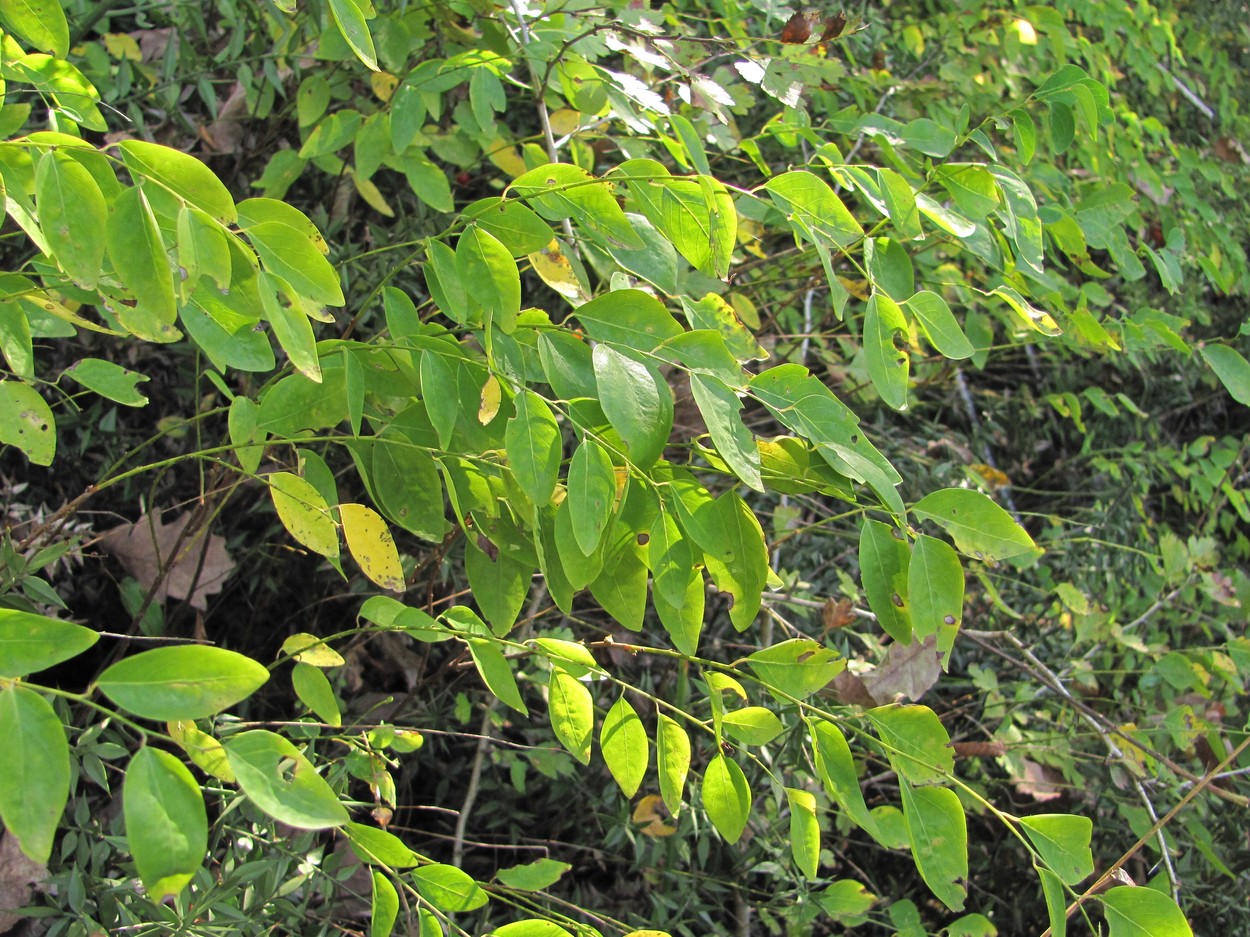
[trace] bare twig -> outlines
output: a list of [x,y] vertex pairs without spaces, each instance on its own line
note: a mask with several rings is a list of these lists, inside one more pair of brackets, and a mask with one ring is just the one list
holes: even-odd
[[455,827],[452,856],[452,864],[458,868],[462,863],[467,823],[477,797],[482,767],[491,743],[492,716],[495,705],[493,696],[484,710],[479,732],[478,741],[464,798]]

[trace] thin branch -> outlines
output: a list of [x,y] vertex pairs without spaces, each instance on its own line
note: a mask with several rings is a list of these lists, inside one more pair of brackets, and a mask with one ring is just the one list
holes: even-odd
[[477,797],[482,767],[491,743],[492,715],[495,705],[493,697],[484,710],[474,758],[464,800],[458,816],[454,834],[452,857],[452,864],[458,868],[462,865],[467,823]]

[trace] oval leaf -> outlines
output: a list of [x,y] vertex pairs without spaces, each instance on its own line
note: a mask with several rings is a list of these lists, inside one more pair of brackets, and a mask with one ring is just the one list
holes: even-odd
[[344,825],[348,820],[348,814],[331,787],[317,773],[310,761],[288,740],[268,730],[252,730],[230,737],[224,744],[231,767],[243,792],[264,812],[278,821],[300,829],[318,829]]
[[709,764],[705,772],[702,788],[703,804],[714,826],[728,842],[733,843],[740,838],[745,828],[752,802],[752,796],[744,774],[736,762],[718,753]]
[[70,783],[70,756],[64,728],[54,709],[41,695],[23,686],[12,685],[0,691],[0,751],[4,752],[6,767],[0,774],[0,821],[19,842],[23,853],[34,862],[44,864],[49,861],[57,825],[68,799]]
[[944,489],[927,495],[911,509],[920,520],[931,520],[944,528],[951,536],[960,550],[967,554],[994,562],[1005,561],[1019,567],[1030,566],[1042,553],[1027,532],[1001,507],[981,492],[969,489]]
[[237,653],[217,647],[194,645],[179,645],[144,651],[113,664],[99,677],[98,686],[114,703],[133,714],[158,721],[192,720],[211,716],[248,697],[269,679],[269,672],[256,661]]
[[604,760],[626,797],[633,797],[645,776],[649,761],[650,747],[645,730],[637,713],[623,694],[606,714],[601,730],[600,741]]
[[338,528],[324,499],[313,485],[300,476],[285,472],[276,472],[267,477],[271,497],[280,520],[294,539],[323,556],[337,558],[339,554]]
[[370,508],[360,504],[340,504],[339,510],[348,549],[366,576],[377,585],[395,592],[404,592],[405,586],[403,570],[394,540],[383,518]]
[[12,609],[0,609],[0,677],[15,678],[38,672],[70,659],[87,650],[99,640],[99,634],[83,626],[36,614]]
[[153,901],[161,901],[182,891],[202,865],[208,848],[207,814],[199,785],[185,766],[169,753],[145,745],[132,758],[127,768],[123,794],[123,806],[128,844],[141,880]]

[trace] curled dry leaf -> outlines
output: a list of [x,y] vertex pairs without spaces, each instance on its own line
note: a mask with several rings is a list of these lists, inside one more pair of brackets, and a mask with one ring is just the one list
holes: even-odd
[[676,832],[676,828],[664,822],[661,808],[663,801],[661,796],[652,794],[645,796],[640,800],[632,814],[632,821],[637,824],[644,824],[639,831],[645,835],[653,837],[664,837],[672,835]]
[[144,590],[156,589],[153,600],[163,603],[166,597],[184,600],[197,609],[206,610],[208,597],[220,591],[225,580],[236,566],[226,550],[224,538],[218,535],[207,536],[205,529],[183,536],[192,514],[184,513],[168,525],[161,522],[160,516],[143,515],[134,524],[123,524],[105,533],[101,540],[101,546],[116,557],[126,571],[137,580]]

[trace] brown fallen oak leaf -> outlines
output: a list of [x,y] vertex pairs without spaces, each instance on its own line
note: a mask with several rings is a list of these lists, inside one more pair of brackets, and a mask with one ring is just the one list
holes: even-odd
[[47,867],[29,859],[21,850],[17,838],[10,833],[0,834],[0,935],[6,934],[27,917],[9,912],[30,904],[34,887],[48,877]]
[[236,565],[225,548],[225,539],[218,535],[206,536],[206,530],[201,529],[184,537],[184,531],[192,515],[185,512],[169,524],[162,523],[159,515],[144,514],[134,524],[123,524],[105,533],[100,545],[113,555],[145,591],[155,588],[154,600],[163,603],[166,597],[187,601],[194,609],[207,610],[207,597],[218,592]]

